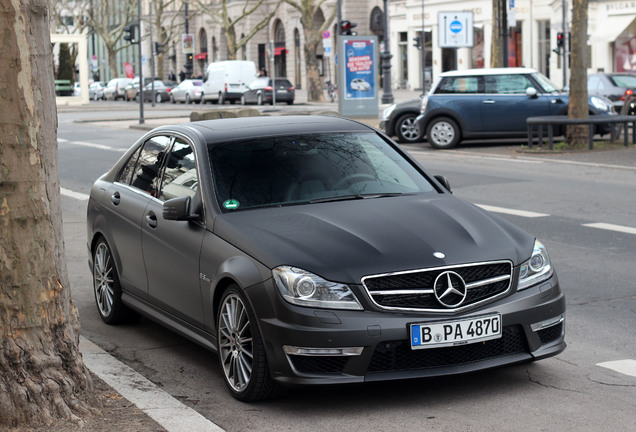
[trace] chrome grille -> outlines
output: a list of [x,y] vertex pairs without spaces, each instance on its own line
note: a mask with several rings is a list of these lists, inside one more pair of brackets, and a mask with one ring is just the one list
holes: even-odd
[[[511,261],[497,261],[435,268],[363,277],[362,283],[374,303],[380,308],[392,310],[427,311],[436,312],[447,312],[467,309],[503,296],[509,291],[511,284],[513,267]],[[449,308],[441,304],[434,293],[434,284],[437,277],[447,271],[455,272],[464,280],[466,287],[466,298],[458,308]]]

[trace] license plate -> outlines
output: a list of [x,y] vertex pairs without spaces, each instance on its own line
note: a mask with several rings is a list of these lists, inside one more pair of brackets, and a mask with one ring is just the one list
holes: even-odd
[[280,89],[279,88],[278,93],[285,93],[286,95],[287,91],[288,90],[284,90]]
[[460,320],[422,324],[410,324],[411,349],[420,349],[462,345],[500,338],[502,334],[501,317],[500,313],[481,317]]

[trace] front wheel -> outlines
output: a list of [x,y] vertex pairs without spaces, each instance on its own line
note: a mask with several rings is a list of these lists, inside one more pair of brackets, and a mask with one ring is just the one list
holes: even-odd
[[401,116],[397,121],[395,125],[395,133],[399,141],[405,143],[413,143],[421,141],[421,135],[418,123],[416,121],[416,114],[412,113],[408,113]]
[[277,386],[270,377],[263,341],[258,326],[256,318],[240,288],[236,285],[231,285],[224,293],[217,312],[218,354],[224,380],[233,397],[242,401],[254,401],[266,399],[273,395]]
[[163,98],[161,94],[159,93],[157,93],[155,97],[156,104],[157,103],[161,103],[163,102]]
[[459,142],[461,133],[459,127],[455,121],[449,118],[443,117],[432,120],[429,124],[427,130],[427,139],[431,146],[438,149],[447,149],[454,148]]

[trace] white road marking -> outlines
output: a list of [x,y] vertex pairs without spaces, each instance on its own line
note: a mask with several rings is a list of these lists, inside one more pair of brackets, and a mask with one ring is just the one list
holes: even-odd
[[636,235],[636,228],[624,226],[605,223],[591,223],[589,224],[585,224],[582,226],[593,228],[601,229]]
[[74,141],[63,140],[58,138],[58,143],[61,142],[72,145],[80,146],[110,151],[120,152],[123,153],[129,149],[120,149],[105,145],[97,144],[88,142]]
[[531,218],[547,217],[549,214],[538,213],[534,212],[504,208],[500,207],[486,205],[476,204],[476,205],[485,210],[490,212],[506,214],[524,217]]
[[95,374],[129,401],[133,403],[169,432],[225,432],[221,428],[194,410],[190,408],[160,389],[156,385],[85,338],[80,336],[80,348],[86,366]]
[[89,200],[89,195],[77,192],[63,188],[60,188],[60,193],[65,196],[79,200]]
[[636,360],[630,359],[626,359],[624,360],[612,361],[608,362],[598,363],[597,366],[613,370],[622,374],[634,377],[636,377]]

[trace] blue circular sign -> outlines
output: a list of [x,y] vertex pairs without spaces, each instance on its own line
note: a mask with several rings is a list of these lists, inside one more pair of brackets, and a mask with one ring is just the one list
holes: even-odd
[[455,20],[450,23],[450,30],[454,33],[458,33],[462,31],[463,27],[461,22],[457,20]]

